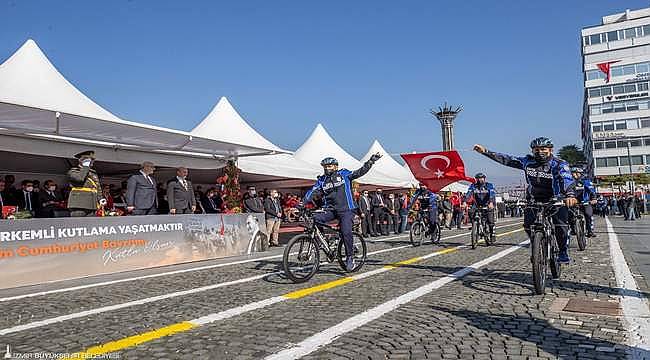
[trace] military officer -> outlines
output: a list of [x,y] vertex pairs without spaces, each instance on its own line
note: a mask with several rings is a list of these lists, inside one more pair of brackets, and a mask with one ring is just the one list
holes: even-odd
[[70,169],[67,174],[69,182],[72,187],[68,199],[68,208],[70,209],[72,217],[95,216],[98,209],[101,195],[101,186],[98,175],[92,167],[96,154],[92,151],[85,151],[74,155],[78,160],[78,165]]

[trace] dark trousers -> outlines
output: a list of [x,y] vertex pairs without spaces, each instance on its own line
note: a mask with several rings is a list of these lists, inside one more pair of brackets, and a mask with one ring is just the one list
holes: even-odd
[[387,219],[387,213],[386,213],[384,208],[378,207],[374,208],[373,207],[373,212],[374,220],[373,220],[375,227],[375,233],[378,234],[386,235],[387,233],[387,225],[383,223],[388,220]]
[[399,233],[400,223],[399,219],[399,215],[396,214],[392,214],[388,213],[389,227],[395,234]]
[[587,233],[592,233],[593,231],[593,208],[591,204],[586,204],[581,209],[585,218],[585,222]]
[[158,214],[157,208],[154,204],[154,206],[148,209],[134,209],[133,211],[133,215],[154,215]]
[[457,208],[453,210],[453,216],[452,220],[455,224],[457,228],[457,229],[461,229],[461,226],[463,217],[463,213],[462,209],[458,208]]
[[[552,222],[555,226],[555,235],[558,246],[561,251],[567,249],[569,221],[569,209],[565,206],[561,206],[558,211],[552,218]],[[532,235],[530,227],[536,220],[536,210],[531,208],[526,208],[524,211],[524,227],[529,237],[533,236]]]
[[363,215],[362,220],[362,231],[364,235],[364,236],[371,235],[375,236],[374,228],[372,224],[372,215],[370,211],[362,211],[361,214]]
[[400,222],[399,233],[402,233],[406,231],[408,222],[408,214],[406,213],[402,213],[404,214],[400,214]]
[[314,216],[314,220],[316,223],[325,224],[335,219],[339,220],[339,226],[342,239],[343,239],[347,255],[352,256],[353,254],[353,221],[355,214],[352,210],[342,211],[334,211],[330,210],[323,213],[319,213]]
[[[484,209],[480,211],[482,211],[490,230],[491,234],[495,233],[494,232],[495,218],[495,213],[494,209]],[[477,209],[476,207],[472,207],[469,211],[469,216],[472,221],[473,221]]]

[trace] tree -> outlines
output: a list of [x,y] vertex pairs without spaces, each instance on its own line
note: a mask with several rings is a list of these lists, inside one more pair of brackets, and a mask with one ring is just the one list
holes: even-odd
[[567,145],[561,148],[558,153],[559,157],[565,160],[571,164],[584,164],[586,161],[583,150],[575,144],[570,144],[572,145]]

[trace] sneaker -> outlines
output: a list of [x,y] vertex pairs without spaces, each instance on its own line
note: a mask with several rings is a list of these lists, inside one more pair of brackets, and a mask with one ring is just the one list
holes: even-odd
[[557,261],[561,263],[569,263],[571,259],[570,258],[567,250],[562,250],[564,251],[560,251],[558,255]]
[[347,256],[346,261],[346,269],[347,271],[351,271],[353,270],[355,265],[354,262],[354,257],[350,256]]

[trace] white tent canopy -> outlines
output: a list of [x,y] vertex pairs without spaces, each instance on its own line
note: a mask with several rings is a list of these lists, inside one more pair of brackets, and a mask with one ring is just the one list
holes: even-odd
[[383,147],[378,140],[375,140],[364,157],[360,160],[363,162],[367,161],[373,154],[378,153],[383,156],[374,164],[373,168],[384,174],[389,174],[394,178],[401,180],[404,186],[409,187],[417,184],[417,180],[413,176],[410,171],[411,170],[406,169],[395,160]]
[[[319,164],[322,159],[326,157],[333,157],[337,159],[341,168],[346,168],[352,170],[360,168],[363,164],[339,146],[320,123],[319,123],[308,138],[294,154],[295,157],[308,163]],[[364,184],[391,187],[405,187],[404,181],[385,174],[374,168],[364,176],[357,181]]]
[[[279,152],[283,150],[265,138],[250,126],[241,116],[231,104],[226,97],[222,97],[213,109],[190,133],[215,140],[222,140],[250,146],[275,149]],[[244,173],[264,175],[288,179],[301,179],[306,181],[294,181],[290,184],[305,186],[314,182],[316,178],[322,171],[319,166],[310,164],[295,158],[292,154],[280,153],[281,154],[240,158],[237,165]]]
[[[56,141],[56,137],[64,137],[71,143],[74,139],[107,142],[115,145],[115,149],[125,146],[143,151],[176,151],[206,155],[235,157],[271,153],[279,150],[274,148],[248,146],[224,141],[218,141],[196,136],[186,132],[132,122],[121,119],[100,106],[83,94],[62,76],[51,63],[34,41],[30,39],[0,66],[0,133],[12,136],[43,139],[47,136]],[[12,151],[1,144],[0,149]]]

